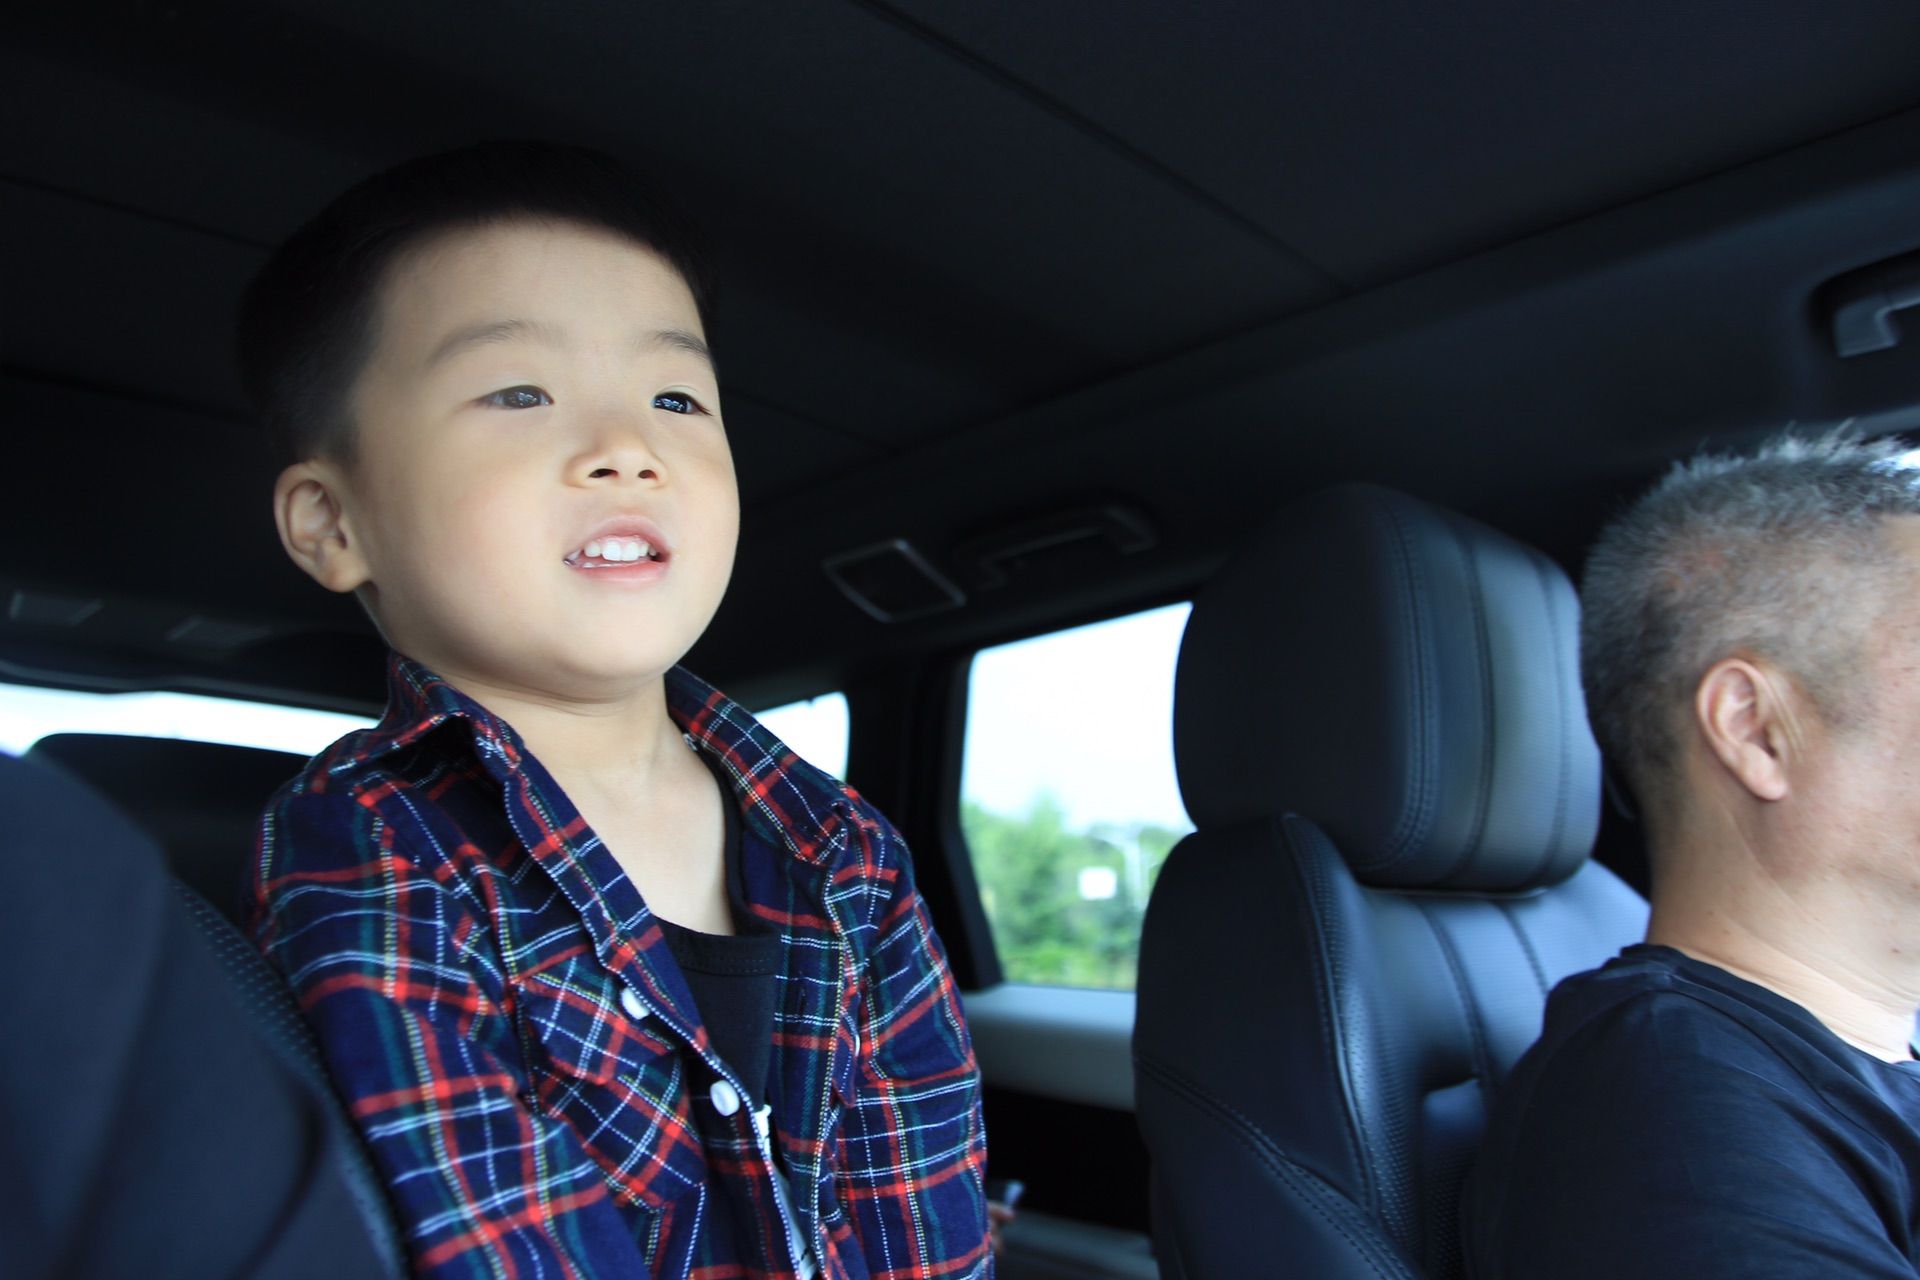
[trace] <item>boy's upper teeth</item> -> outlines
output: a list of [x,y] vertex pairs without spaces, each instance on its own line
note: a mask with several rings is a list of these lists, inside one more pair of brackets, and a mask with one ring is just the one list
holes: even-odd
[[636,538],[607,538],[590,541],[582,549],[581,554],[586,558],[598,558],[616,562],[633,562],[652,555],[652,547],[647,540]]

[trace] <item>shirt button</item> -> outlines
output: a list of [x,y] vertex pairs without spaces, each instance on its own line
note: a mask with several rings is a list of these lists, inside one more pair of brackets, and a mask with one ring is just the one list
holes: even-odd
[[731,1116],[741,1108],[741,1097],[733,1085],[723,1079],[715,1082],[710,1088],[709,1097],[716,1110],[723,1116]]
[[648,1011],[645,1005],[631,989],[622,987],[619,996],[620,1004],[629,1017],[637,1021],[643,1020],[648,1016]]

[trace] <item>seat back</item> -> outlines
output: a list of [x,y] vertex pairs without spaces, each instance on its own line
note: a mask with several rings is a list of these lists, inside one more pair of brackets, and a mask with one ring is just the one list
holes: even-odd
[[1598,818],[1599,766],[1577,678],[1577,602],[1564,574],[1543,556],[1467,519],[1381,488],[1349,485],[1293,504],[1197,599],[1180,654],[1174,740],[1182,793],[1197,829],[1169,858],[1154,889],[1144,927],[1135,1038],[1137,1113],[1153,1162],[1154,1232],[1163,1275],[1191,1280],[1267,1275],[1452,1277],[1459,1273],[1457,1199],[1498,1083],[1539,1032],[1547,992],[1561,977],[1595,966],[1644,932],[1645,904],[1606,869],[1587,862]]
[[50,764],[96,788],[161,847],[176,893],[228,983],[251,1032],[271,1051],[280,1066],[309,1086],[330,1132],[339,1172],[386,1276],[406,1273],[398,1222],[364,1143],[331,1084],[312,1031],[300,1014],[292,991],[242,931],[241,890],[245,865],[254,848],[261,814],[274,789],[304,768],[306,758],[290,753],[228,745],[121,735],[68,733],[44,736],[27,754],[28,760]]
[[306,758],[292,753],[231,745],[114,734],[62,733],[43,737],[27,752],[28,758],[50,762],[102,792],[161,846],[173,875],[227,919],[241,924],[240,892],[245,864],[255,845],[262,811],[274,790],[305,768]]

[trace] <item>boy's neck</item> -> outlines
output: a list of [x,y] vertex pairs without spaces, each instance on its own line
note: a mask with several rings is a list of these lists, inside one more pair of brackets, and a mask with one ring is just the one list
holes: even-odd
[[548,692],[442,672],[443,679],[512,726],[529,750],[568,792],[585,788],[639,799],[673,779],[687,752],[683,734],[668,712],[664,676],[656,676],[617,696],[597,700],[564,698]]
[[515,728],[527,751],[538,759],[656,915],[702,932],[725,934],[733,931],[725,877],[725,821],[720,791],[668,712],[664,676],[657,676],[613,699],[574,699],[439,672],[445,680]]

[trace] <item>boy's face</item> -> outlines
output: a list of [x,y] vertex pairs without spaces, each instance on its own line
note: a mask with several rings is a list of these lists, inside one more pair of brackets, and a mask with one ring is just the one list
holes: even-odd
[[362,591],[394,647],[452,678],[535,696],[612,697],[676,663],[710,622],[730,575],[738,533],[737,487],[697,308],[682,278],[659,256],[609,232],[565,223],[513,222],[447,233],[409,252],[394,264],[382,291],[373,351],[352,392],[356,447],[350,465],[314,461],[288,469],[275,496],[284,538],[294,558],[330,588]]

